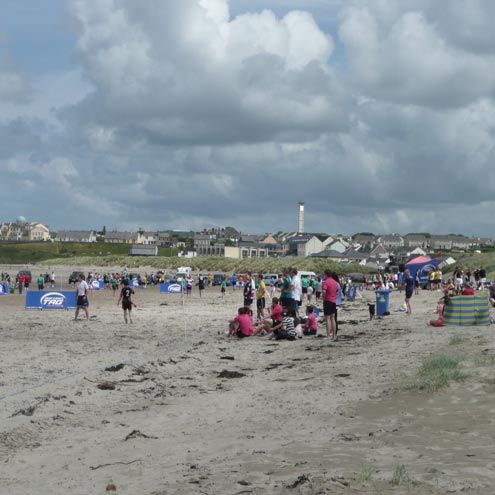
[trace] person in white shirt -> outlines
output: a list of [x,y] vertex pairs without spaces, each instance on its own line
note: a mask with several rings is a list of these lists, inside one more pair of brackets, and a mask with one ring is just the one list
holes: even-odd
[[302,296],[302,283],[300,275],[298,275],[298,271],[295,267],[291,271],[293,289],[292,290],[292,297],[294,301],[294,310],[297,316],[299,308],[303,302],[301,300]]
[[82,308],[86,316],[86,319],[89,320],[89,313],[88,308],[89,304],[87,295],[89,287],[81,273],[78,277],[78,282],[76,283],[77,297],[77,303],[75,315],[74,320],[78,319],[79,312],[81,308]]

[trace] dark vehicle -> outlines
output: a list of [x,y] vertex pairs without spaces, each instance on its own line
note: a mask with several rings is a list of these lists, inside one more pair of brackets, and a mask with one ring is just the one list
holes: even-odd
[[80,271],[73,271],[69,277],[68,283],[71,284],[75,284],[77,281],[79,276],[82,275],[84,278],[84,273]]
[[214,274],[213,276],[212,285],[215,286],[220,286],[222,282],[224,279],[224,274]]
[[20,270],[17,275],[17,280],[22,275],[26,277],[25,282],[25,283],[30,284],[32,281],[32,276],[31,271],[25,270]]

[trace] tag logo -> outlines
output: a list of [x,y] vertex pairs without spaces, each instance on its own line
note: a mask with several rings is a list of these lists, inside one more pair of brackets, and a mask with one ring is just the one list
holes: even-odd
[[63,307],[65,301],[65,297],[63,294],[55,292],[49,292],[41,297],[40,302],[41,306],[47,307],[58,308]]
[[168,289],[168,292],[171,293],[181,293],[182,291],[182,286],[179,284],[171,284]]

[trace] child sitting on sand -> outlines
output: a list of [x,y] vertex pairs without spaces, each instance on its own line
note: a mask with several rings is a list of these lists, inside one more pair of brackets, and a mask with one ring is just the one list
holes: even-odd
[[272,328],[273,335],[276,340],[296,340],[297,336],[297,333],[294,322],[296,315],[294,308],[290,308],[285,311],[282,318],[282,322],[279,323]]
[[311,335],[316,336],[317,332],[318,324],[317,320],[314,314],[314,307],[312,306],[308,306],[307,309],[307,316],[305,320],[304,319],[303,330],[303,334],[306,335]]
[[238,315],[234,319],[229,321],[229,328],[228,337],[235,336],[239,338],[249,337],[254,334],[254,329],[252,323],[252,313],[250,309],[246,307],[242,307],[238,309]]
[[265,319],[256,327],[255,331],[255,335],[262,333],[264,335],[271,332],[274,327],[283,321],[283,308],[280,303],[278,297],[273,297],[271,305],[271,317]]
[[429,324],[432,326],[437,327],[441,327],[445,325],[444,320],[444,313],[445,305],[446,305],[448,301],[448,297],[444,296],[438,301],[436,310],[437,318],[436,320],[430,320]]

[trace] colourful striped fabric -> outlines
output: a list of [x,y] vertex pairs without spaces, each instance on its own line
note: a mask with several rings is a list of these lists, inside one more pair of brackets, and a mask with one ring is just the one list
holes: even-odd
[[451,298],[445,307],[444,312],[445,324],[448,325],[465,326],[480,325],[490,325],[489,304],[487,296],[476,295],[474,296],[456,296]]

